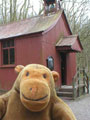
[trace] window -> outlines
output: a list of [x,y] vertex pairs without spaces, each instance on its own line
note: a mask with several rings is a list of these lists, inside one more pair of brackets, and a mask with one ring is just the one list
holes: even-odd
[[54,60],[52,56],[49,56],[47,59],[47,66],[51,71],[54,70]]
[[14,64],[15,62],[15,53],[14,44],[14,40],[6,40],[2,42],[2,54],[3,54],[2,58],[3,60],[2,59],[3,65],[5,65]]

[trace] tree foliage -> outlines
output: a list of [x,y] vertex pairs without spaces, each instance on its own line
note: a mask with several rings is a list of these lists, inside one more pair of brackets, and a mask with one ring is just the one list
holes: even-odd
[[78,0],[80,1],[76,0],[63,0],[61,4],[63,9],[64,9],[68,20],[70,26],[73,34],[79,34],[79,37],[84,49],[83,49],[82,53],[78,53],[77,56],[77,60],[78,66],[82,67],[86,67],[87,66],[90,70],[89,65],[90,67],[90,53],[89,55],[90,51],[90,15],[89,17],[90,13],[90,0]]

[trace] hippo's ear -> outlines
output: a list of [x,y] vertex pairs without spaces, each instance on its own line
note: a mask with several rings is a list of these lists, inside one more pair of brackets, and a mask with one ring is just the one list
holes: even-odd
[[55,71],[52,71],[53,79],[54,77],[54,82],[57,82],[59,79],[59,73]]
[[20,71],[25,67],[22,65],[17,65],[15,68],[16,73],[22,72]]

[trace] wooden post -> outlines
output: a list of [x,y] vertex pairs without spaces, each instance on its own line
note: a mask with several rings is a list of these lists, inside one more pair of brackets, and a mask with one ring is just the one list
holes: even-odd
[[55,7],[55,11],[57,11],[57,0],[55,0],[55,4],[56,6]]
[[87,88],[87,92],[85,93],[89,94],[89,78],[87,74],[87,70],[86,72],[84,67],[84,77],[85,87]]
[[80,73],[79,68],[78,66],[77,71],[79,73],[77,73],[78,85],[78,96],[80,96],[80,78],[79,71]]
[[89,95],[89,77],[87,75],[87,92]]
[[86,85],[85,80],[85,68],[83,66],[83,80],[84,88],[83,91],[85,95],[85,89]]
[[73,76],[72,82],[73,80],[72,84],[73,90],[73,98],[75,101],[76,96],[76,92],[75,83],[75,78]]

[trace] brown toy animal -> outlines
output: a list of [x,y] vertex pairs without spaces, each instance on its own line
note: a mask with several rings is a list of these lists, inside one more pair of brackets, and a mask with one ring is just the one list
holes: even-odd
[[20,65],[16,66],[15,70],[18,74],[19,73],[14,85],[11,90],[7,93],[1,96],[0,97],[0,120],[76,120],[76,119],[71,110],[59,97],[57,97],[55,89],[54,82],[57,81],[59,76],[57,72],[51,71],[47,68],[45,66],[36,64],[32,64],[24,67],[25,66]]

